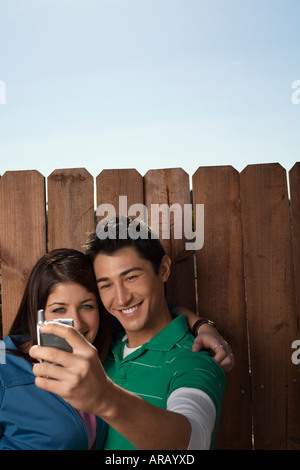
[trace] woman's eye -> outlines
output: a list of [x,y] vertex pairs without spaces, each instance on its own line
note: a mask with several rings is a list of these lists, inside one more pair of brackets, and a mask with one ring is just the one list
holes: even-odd
[[94,306],[90,304],[85,304],[80,307],[85,310],[90,310],[94,309]]
[[61,307],[55,309],[54,308],[53,313],[58,314],[63,313],[65,312],[65,308]]

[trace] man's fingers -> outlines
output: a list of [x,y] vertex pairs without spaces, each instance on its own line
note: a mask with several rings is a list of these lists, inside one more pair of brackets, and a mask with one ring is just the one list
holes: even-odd
[[45,391],[57,394],[59,395],[66,400],[68,399],[66,392],[65,382],[54,379],[52,377],[46,376],[37,376],[35,379],[35,385],[39,388],[43,389]]
[[38,377],[44,377],[53,379],[58,380],[60,380],[64,378],[66,373],[65,369],[56,364],[53,364],[49,362],[41,362],[43,363],[38,363],[34,364],[33,369],[33,373]]
[[30,356],[35,359],[41,361],[45,361],[49,363],[53,363],[55,364],[62,365],[65,367],[71,364],[72,360],[71,353],[59,350],[59,349],[51,347],[39,346],[34,345],[29,351]]

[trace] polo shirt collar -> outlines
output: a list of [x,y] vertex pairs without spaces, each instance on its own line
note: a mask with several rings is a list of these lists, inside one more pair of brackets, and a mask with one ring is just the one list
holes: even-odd
[[[152,350],[166,351],[170,351],[174,346],[187,332],[188,328],[184,315],[180,314],[172,314],[173,320],[162,330],[149,341],[141,346],[140,348],[128,356],[132,360],[132,354],[140,355],[145,349]],[[112,349],[114,356],[119,358],[122,357],[125,344],[127,340],[127,335],[125,335],[120,342],[119,340]],[[126,360],[127,358],[123,359]]]
[[172,315],[173,319],[167,326],[156,335],[147,343],[145,345],[146,349],[153,350],[170,351],[179,340],[181,340],[188,330],[188,329],[184,315]]

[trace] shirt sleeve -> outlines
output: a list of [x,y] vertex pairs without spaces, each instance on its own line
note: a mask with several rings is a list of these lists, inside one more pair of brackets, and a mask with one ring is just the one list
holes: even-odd
[[205,392],[211,399],[216,409],[217,415],[218,417],[221,410],[223,395],[226,383],[226,377],[224,371],[208,353],[202,352],[192,352],[188,351],[180,354],[169,365],[169,373],[171,378],[169,385],[169,396],[176,390],[183,387],[193,388]]
[[188,449],[186,450],[206,450],[210,449],[212,433],[214,428],[216,417],[216,409],[210,397],[204,392],[200,390],[192,388],[183,387],[172,392],[167,401],[167,410],[175,412],[183,415],[190,421],[191,427],[191,434]]

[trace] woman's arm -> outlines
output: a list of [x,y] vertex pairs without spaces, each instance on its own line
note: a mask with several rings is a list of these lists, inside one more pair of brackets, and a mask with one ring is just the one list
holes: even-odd
[[[195,338],[193,346],[193,351],[199,351],[203,349],[209,349],[214,353],[214,358],[226,373],[232,370],[235,364],[234,356],[230,347],[225,339],[221,335],[215,327],[206,322],[200,322],[199,326],[194,329]],[[190,310],[181,306],[173,308],[172,312],[176,313],[180,313],[184,315],[187,321],[187,323],[191,331],[192,331],[195,324],[201,318]]]

